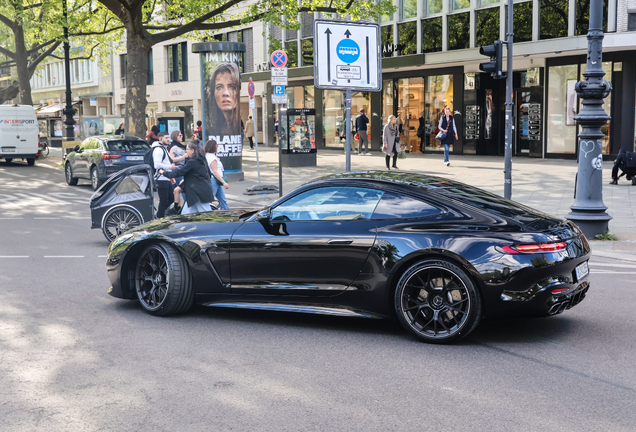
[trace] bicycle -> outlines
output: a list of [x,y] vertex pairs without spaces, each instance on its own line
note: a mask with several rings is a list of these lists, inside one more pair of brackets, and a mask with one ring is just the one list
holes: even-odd
[[41,158],[46,158],[49,154],[49,148],[47,143],[45,142],[41,142],[39,145],[38,157]]

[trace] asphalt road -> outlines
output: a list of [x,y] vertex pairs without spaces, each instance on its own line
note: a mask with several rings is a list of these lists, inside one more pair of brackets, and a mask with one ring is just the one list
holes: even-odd
[[159,319],[142,312],[137,302],[117,300],[105,294],[110,284],[105,271],[106,241],[99,230],[90,230],[88,199],[92,192],[86,180],[76,187],[65,186],[61,169],[50,158],[29,168],[24,164],[0,165],[0,423],[1,431],[324,431],[391,430],[482,431],[634,431],[636,423],[636,363],[635,264],[599,258],[592,258],[589,295],[580,305],[554,318],[482,323],[475,332],[454,346],[433,346],[415,341],[394,322],[259,311],[196,307],[187,315]]

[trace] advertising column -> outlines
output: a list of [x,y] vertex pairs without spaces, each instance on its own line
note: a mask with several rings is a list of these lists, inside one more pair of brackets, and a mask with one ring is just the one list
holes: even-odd
[[241,53],[246,51],[245,44],[234,42],[207,42],[193,44],[192,48],[193,52],[201,54],[202,106],[203,116],[203,146],[209,139],[217,142],[217,155],[221,160],[225,169],[225,173],[229,180],[244,180],[244,174],[242,168],[242,151],[243,147],[241,129],[240,101],[241,79],[240,81]]

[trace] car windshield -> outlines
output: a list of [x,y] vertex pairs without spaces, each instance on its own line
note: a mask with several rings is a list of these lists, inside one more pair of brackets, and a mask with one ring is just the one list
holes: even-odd
[[119,152],[146,152],[150,150],[150,146],[144,141],[138,140],[120,140],[114,141],[107,141],[106,144],[108,151]]

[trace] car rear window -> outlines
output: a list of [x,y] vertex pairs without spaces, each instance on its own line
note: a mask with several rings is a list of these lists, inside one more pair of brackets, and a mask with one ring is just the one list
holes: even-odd
[[373,219],[387,219],[410,218],[416,218],[429,216],[441,213],[441,211],[431,205],[417,199],[401,195],[390,193],[384,193],[373,214]]
[[113,152],[146,152],[150,150],[150,146],[144,141],[130,140],[121,140],[117,141],[107,141],[106,144],[107,150]]

